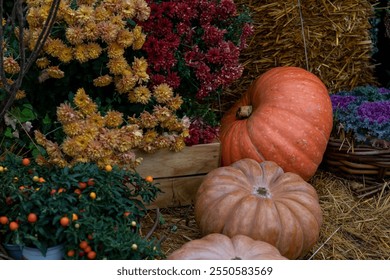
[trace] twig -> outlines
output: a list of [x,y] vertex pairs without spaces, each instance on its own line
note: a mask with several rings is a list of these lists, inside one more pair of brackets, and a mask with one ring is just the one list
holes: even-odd
[[340,225],[325,241],[310,257],[308,260],[311,260],[322,248],[337,232],[341,227]]
[[150,237],[156,229],[159,223],[160,213],[159,208],[157,208],[156,211],[156,218],[154,223],[152,227],[148,233],[146,234],[145,239],[146,240],[150,238]]

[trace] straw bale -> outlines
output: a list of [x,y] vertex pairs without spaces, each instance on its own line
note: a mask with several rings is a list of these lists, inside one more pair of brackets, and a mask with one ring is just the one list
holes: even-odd
[[[328,172],[319,171],[310,182],[315,188],[319,196],[321,208],[323,212],[323,221],[318,242],[303,259],[338,260],[390,260],[390,192],[385,190],[381,194],[368,198],[360,199],[353,195],[350,188],[351,182],[338,177]],[[179,248],[188,241],[202,237],[199,230],[194,217],[194,206],[160,209],[162,222],[154,233],[155,238],[162,239],[162,250],[167,255]],[[147,232],[155,221],[155,210],[151,210],[144,222],[145,232]]]
[[248,7],[254,22],[255,34],[248,43],[248,48],[242,52],[241,59],[245,69],[243,77],[227,89],[223,97],[224,105],[223,110],[227,109],[248,88],[250,83],[258,76],[271,68],[278,66],[298,66],[306,69],[320,77],[331,92],[351,89],[359,85],[376,83],[374,75],[374,67],[371,57],[372,44],[370,37],[370,27],[369,19],[373,14],[373,8],[370,1],[362,0],[263,0],[259,1],[243,0],[236,0],[237,7],[243,5]]

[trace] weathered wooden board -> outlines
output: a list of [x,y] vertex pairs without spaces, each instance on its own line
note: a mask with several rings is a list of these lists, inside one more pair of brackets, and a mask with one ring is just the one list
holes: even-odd
[[220,143],[211,143],[184,147],[183,151],[177,152],[162,150],[152,154],[142,153],[137,155],[143,158],[142,164],[135,169],[142,177],[150,176],[154,177],[154,181],[162,192],[157,198],[148,208],[164,208],[190,205],[194,203],[196,193],[205,175],[212,170],[220,166]]
[[136,155],[143,158],[142,163],[135,169],[143,177],[150,175],[154,178],[166,178],[201,174],[205,174],[219,166],[220,162],[220,143],[211,143],[209,144],[203,144],[191,146],[186,146],[181,152],[175,152],[164,150],[160,150],[153,154],[143,153],[139,153]]
[[203,179],[205,175],[197,175],[199,176],[180,177],[159,179],[155,180],[159,189],[163,192],[157,196],[157,199],[148,206],[149,209],[173,207],[190,205],[194,203],[197,190],[201,184]]

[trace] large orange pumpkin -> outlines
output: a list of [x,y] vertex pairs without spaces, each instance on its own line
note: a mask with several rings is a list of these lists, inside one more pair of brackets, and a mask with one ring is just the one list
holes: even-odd
[[221,233],[231,237],[241,234],[256,240],[261,240],[275,246],[283,256],[292,259],[303,257],[317,242],[322,222],[322,214],[317,193],[313,187],[296,174],[289,172],[285,173],[276,163],[269,161],[258,162],[252,159],[242,159],[229,166],[221,167],[213,170],[207,174],[197,192],[195,202],[195,218],[202,235],[213,233]]
[[230,238],[222,234],[214,233],[201,238],[189,241],[169,255],[167,259],[172,260],[253,260],[284,260],[288,259],[281,255],[277,248],[265,242],[254,240],[249,237],[242,235],[238,235]]
[[[302,68],[285,66],[273,68],[256,79],[240,100],[227,111],[221,121],[221,128],[220,133],[222,165],[226,166],[240,159],[251,158],[259,162],[266,160],[274,161],[285,170],[296,173],[306,180],[313,176],[322,160],[332,128],[333,122],[332,106],[327,89],[318,77]],[[237,117],[237,112],[247,112],[242,108],[248,109],[248,105],[252,114],[243,118]]]

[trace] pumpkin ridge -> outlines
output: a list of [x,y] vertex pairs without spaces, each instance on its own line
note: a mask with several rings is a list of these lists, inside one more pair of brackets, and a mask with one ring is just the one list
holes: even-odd
[[[315,232],[319,233],[320,228],[319,230],[318,222],[313,213],[306,206],[295,200],[294,200],[287,198],[283,198],[283,203],[291,212],[296,218],[296,219],[301,227],[298,228],[304,228],[305,221],[306,221],[310,220],[305,218],[310,215],[312,218],[309,223],[313,226],[314,223],[317,227],[318,228],[313,229],[313,227],[307,227],[312,231],[310,232]],[[310,248],[317,242],[318,238],[318,233],[317,235],[313,237],[311,233],[308,233],[303,231],[301,232],[303,243],[303,244],[307,244],[306,248],[304,247],[301,252],[300,256],[307,253],[308,249],[309,248]],[[294,210],[290,207],[294,204],[298,204],[301,206],[299,210],[299,212],[306,212],[301,215],[297,215]],[[289,203],[285,202],[289,201]]]
[[[281,131],[273,130],[271,125],[267,124],[267,131],[272,131],[272,138],[268,138],[264,137],[260,139],[254,135],[259,134],[260,128],[256,126],[256,133],[253,128],[253,130],[249,132],[253,141],[252,145],[253,145],[257,151],[259,149],[255,147],[264,147],[269,146],[269,143],[272,143],[273,149],[264,149],[264,158],[269,158],[274,157],[274,161],[278,162],[278,163],[285,171],[289,171],[295,173],[299,173],[296,171],[302,169],[299,163],[303,166],[305,166],[305,174],[303,174],[304,170],[300,172],[301,177],[308,181],[309,177],[310,177],[308,173],[312,173],[317,169],[318,163],[313,160],[313,155],[303,151],[305,150],[301,146],[293,145],[288,144],[290,140],[285,136],[285,132]],[[295,137],[294,141],[298,140],[302,140],[302,137]],[[315,143],[307,143],[308,146],[317,144]],[[277,156],[274,152],[278,152]],[[265,135],[269,136],[267,133]],[[296,132],[297,134],[300,132]],[[321,158],[322,161],[322,155]]]
[[[279,243],[273,244],[278,248],[282,255],[290,259],[294,259],[301,255],[304,247],[303,231],[294,212],[285,204],[279,201],[275,201],[275,205],[277,209],[278,213],[284,213],[280,216],[281,226],[281,230]],[[286,214],[286,208],[290,216],[295,220],[293,221],[285,218]],[[289,227],[293,224],[294,226],[293,230]],[[286,237],[291,242],[286,242]],[[278,208],[284,208],[283,211]],[[292,248],[293,245],[296,248]],[[289,229],[289,231],[286,230]]]
[[[242,232],[242,229],[248,228],[249,225],[245,225],[251,223],[251,221],[245,219],[241,219],[243,213],[247,214],[249,217],[251,213],[255,213],[258,206],[257,198],[250,196],[245,196],[240,197],[242,198],[232,205],[229,211],[230,217],[230,221],[224,225],[222,233],[226,233],[229,236],[233,236],[239,234],[244,234],[247,232]],[[256,205],[256,207],[252,207],[252,203]]]

